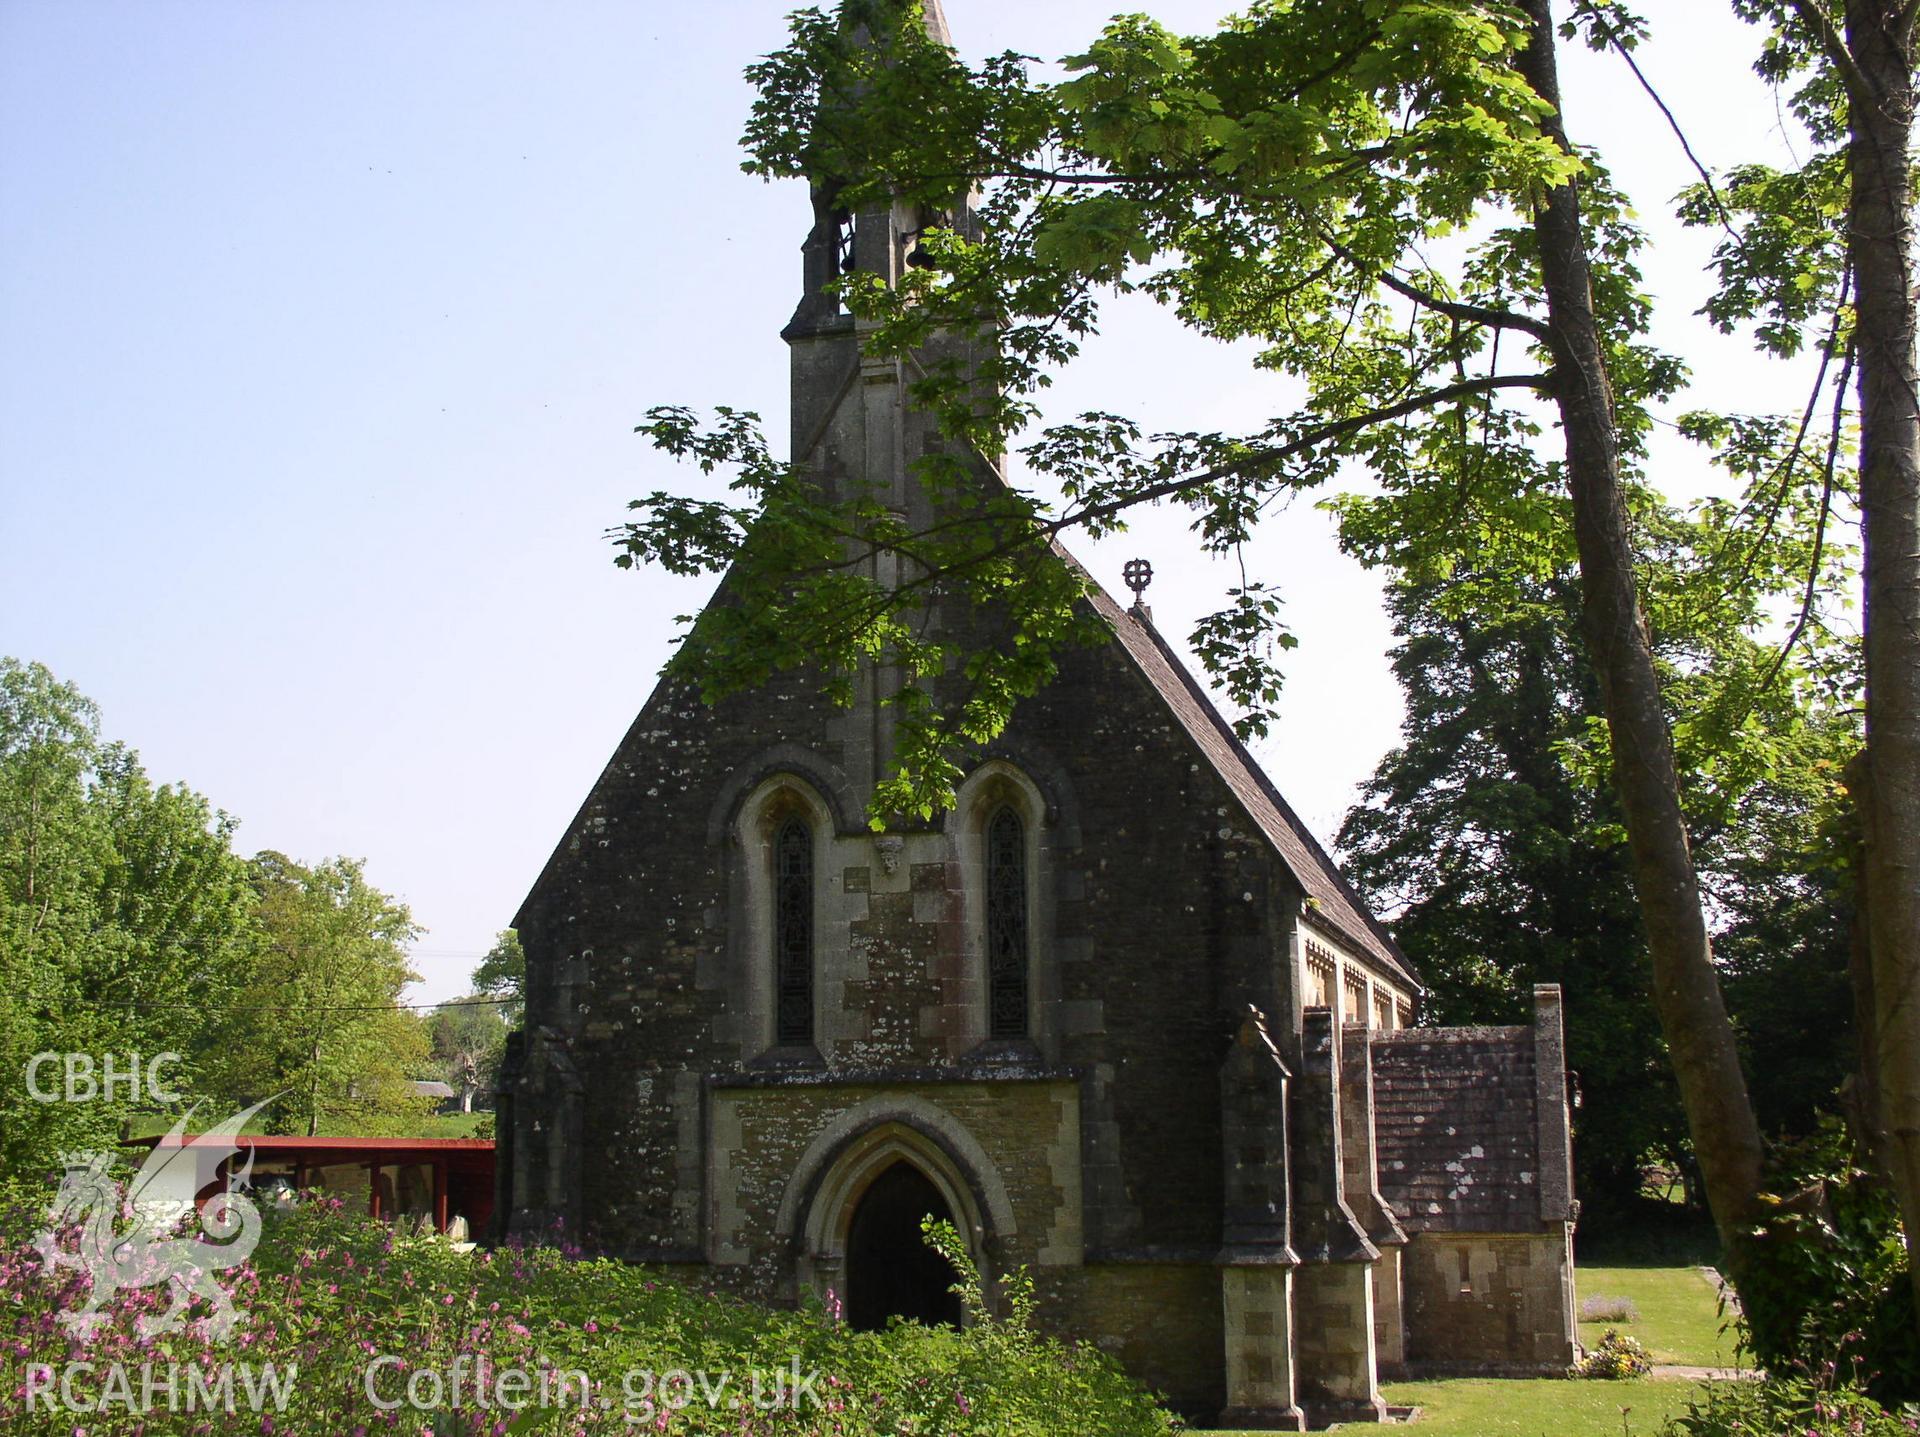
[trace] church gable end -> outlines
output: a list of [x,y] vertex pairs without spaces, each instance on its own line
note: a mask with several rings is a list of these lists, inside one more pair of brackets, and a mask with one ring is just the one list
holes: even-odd
[[[500,1222],[528,1238],[565,1226],[615,1254],[678,1265],[702,1285],[777,1304],[834,1291],[862,1321],[948,1311],[905,1243],[926,1215],[954,1220],[986,1276],[1028,1267],[1045,1323],[1104,1346],[1187,1409],[1261,1427],[1380,1416],[1380,1367],[1489,1361],[1542,1366],[1574,1329],[1550,1301],[1572,1224],[1557,1013],[1520,1037],[1404,1031],[1420,989],[1405,960],[1152,625],[1089,582],[1086,601],[1113,639],[1062,654],[1056,681],[1019,705],[1005,733],[972,757],[950,812],[874,831],[867,806],[894,752],[884,673],[860,672],[850,708],[827,702],[815,674],[789,673],[711,706],[671,679],[656,687],[530,891],[516,921],[529,960],[525,1022],[500,1094]],[[910,461],[943,445],[933,420],[908,402],[915,362],[873,356],[828,287],[847,266],[897,279],[924,215],[902,204],[846,213],[825,179],[815,183],[802,300],[783,333],[792,352],[794,459],[825,486],[872,493],[917,524],[934,512]],[[1486,1159],[1461,1195],[1428,1196],[1452,1176],[1433,1129],[1474,1125]],[[1526,1344],[1506,1343],[1501,1276],[1529,1271]],[[1489,1312],[1445,1340],[1418,1323],[1453,1323],[1463,1261]],[[1511,1189],[1523,1170],[1548,1174],[1545,1200],[1522,1213]],[[996,461],[974,454],[963,462],[982,489],[1005,484]],[[1475,1093],[1526,1095],[1490,1113]]]

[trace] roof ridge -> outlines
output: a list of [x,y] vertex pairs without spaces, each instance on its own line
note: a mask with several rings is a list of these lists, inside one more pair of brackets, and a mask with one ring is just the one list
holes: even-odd
[[1128,612],[1128,618],[1142,627],[1152,638],[1215,725],[1288,824],[1299,834],[1326,876],[1335,883],[1373,935],[1387,947],[1397,961],[1413,976],[1396,942],[1309,827],[1302,820],[1263,767],[1150,619],[1141,619]]
[[[1085,577],[1095,608],[1163,699],[1172,699],[1161,680],[1128,637],[1143,638],[1160,665],[1180,686],[1182,696],[1207,724],[1210,733],[1272,811],[1272,818],[1297,844],[1348,919],[1323,907],[1320,916],[1340,935],[1419,990],[1420,982],[1389,932],[1375,916],[1242,741],[1189,669],[1151,622],[1124,608],[1057,540],[1053,548]],[[1284,848],[1275,843],[1276,852],[1311,898],[1321,897]],[[1182,705],[1169,702],[1174,717],[1183,723],[1218,769],[1223,767],[1199,734],[1194,734]],[[1239,793],[1257,823],[1261,818]],[[1221,772],[1233,789],[1232,775]]]

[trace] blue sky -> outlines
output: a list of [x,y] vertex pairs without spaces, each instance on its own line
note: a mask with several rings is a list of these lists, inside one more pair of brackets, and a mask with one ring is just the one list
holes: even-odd
[[[786,354],[777,336],[797,297],[806,196],[741,175],[737,139],[750,97],[740,69],[782,39],[784,0],[708,4],[137,0],[4,0],[0,29],[0,651],[44,662],[102,704],[107,732],[138,747],[157,780],[185,780],[241,819],[241,849],[366,856],[374,882],[407,898],[429,931],[416,953],[424,998],[449,997],[514,908],[653,683],[677,614],[698,606],[703,586],[614,570],[602,533],[633,496],[676,479],[631,430],[654,402],[753,407],[785,439]],[[1400,722],[1376,582],[1334,552],[1328,520],[1302,504],[1281,517],[1257,554],[1299,633],[1282,726],[1256,749],[1310,824],[1328,837]],[[1659,241],[1647,267],[1665,314],[1659,340],[1695,361],[1695,404],[1788,406],[1795,380],[1692,319],[1709,238],[1676,232],[1665,202],[1692,175],[1660,119],[1615,61],[1568,54],[1569,126],[1605,150]],[[1285,387],[1143,304],[1127,304],[1047,402],[1056,417],[1099,406],[1173,428],[1254,424],[1286,407]],[[1778,147],[1774,99],[1744,71],[1753,40],[1715,0],[1662,12],[1643,62],[1711,164]],[[1157,565],[1151,600],[1164,631],[1182,636],[1225,576],[1185,553],[1178,516],[1154,513],[1118,539],[1076,547],[1110,588],[1136,552]],[[1009,47],[1052,58],[1078,47],[1115,6],[1077,1],[947,0],[958,44],[971,57]],[[1706,483],[1697,457],[1666,443],[1661,475],[1679,493]],[[1153,12],[1181,28],[1208,28],[1226,5],[1165,0]]]

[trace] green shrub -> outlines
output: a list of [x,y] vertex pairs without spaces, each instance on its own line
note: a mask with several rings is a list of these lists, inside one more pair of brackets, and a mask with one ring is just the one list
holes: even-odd
[[1662,1437],[1910,1437],[1920,1429],[1920,1411],[1910,1406],[1898,1414],[1890,1413],[1856,1387],[1837,1383],[1831,1370],[1817,1377],[1804,1372],[1755,1380],[1716,1381],[1703,1386],[1700,1397],[1689,1400],[1686,1411],[1665,1424]]
[[1780,1151],[1766,1220],[1740,1272],[1739,1291],[1749,1344],[1763,1367],[1781,1372],[1802,1364],[1817,1371],[1824,1363],[1860,1373],[1864,1389],[1877,1400],[1889,1404],[1920,1400],[1920,1334],[1908,1272],[1908,1257],[1896,1201],[1879,1180],[1853,1166],[1847,1134],[1837,1120],[1829,1120],[1813,1138]]
[[1610,1329],[1604,1335],[1598,1346],[1574,1365],[1573,1372],[1576,1377],[1607,1380],[1637,1378],[1651,1371],[1653,1364],[1645,1347],[1637,1340]]
[[[815,1303],[800,1311],[774,1311],[700,1290],[657,1271],[552,1246],[460,1253],[439,1237],[405,1235],[320,1199],[271,1215],[251,1261],[220,1276],[245,1321],[224,1345],[209,1335],[202,1302],[182,1329],[143,1341],[135,1323],[165,1304],[155,1289],[122,1290],[107,1303],[105,1323],[87,1339],[69,1332],[61,1319],[85,1303],[86,1278],[71,1269],[46,1277],[32,1243],[45,1211],[45,1196],[0,1212],[0,1293],[10,1369],[0,1393],[0,1430],[100,1437],[200,1437],[235,1432],[283,1437],[381,1437],[388,1433],[507,1437],[598,1432],[774,1434],[996,1434],[1030,1437],[1077,1431],[1128,1437],[1167,1437],[1174,1422],[1105,1355],[1035,1334],[1031,1284],[1016,1274],[997,1317],[969,1272],[964,1292],[971,1321],[962,1331],[898,1324],[885,1333],[853,1332]],[[93,1363],[76,1394],[97,1399],[110,1369],[130,1370],[137,1398],[142,1367],[213,1372],[231,1363],[298,1371],[288,1401],[233,1415],[114,1405],[103,1411],[28,1410],[22,1369]],[[547,1398],[521,1414],[477,1401],[508,1370],[547,1382]],[[763,1412],[752,1405],[756,1373],[763,1399],[776,1395],[773,1374],[819,1374],[804,1390],[818,1399]],[[376,1409],[365,1390],[372,1363],[377,1393],[390,1402],[416,1381],[425,1408]],[[675,1374],[666,1388],[638,1374]],[[554,1375],[580,1371],[584,1386]]]

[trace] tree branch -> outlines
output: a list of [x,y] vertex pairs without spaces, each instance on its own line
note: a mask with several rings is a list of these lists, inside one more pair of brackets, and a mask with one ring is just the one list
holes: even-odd
[[[1814,415],[1817,410],[1846,313],[1852,281],[1852,272],[1850,264],[1843,273],[1828,334],[1822,346],[1820,362],[1790,448],[1773,473],[1779,481],[1760,532],[1753,540],[1742,563],[1739,580],[1728,590],[1729,594],[1747,583],[1762,551],[1771,538],[1793,481],[1793,473],[1800,460]],[[1743,504],[1715,552],[1716,560],[1732,543],[1739,521],[1746,517],[1751,505],[1749,501]],[[1847,364],[1850,370],[1852,349],[1849,340]]]
[[1744,238],[1739,232],[1710,172],[1694,151],[1676,116],[1638,65],[1630,50],[1612,26],[1596,8],[1587,12],[1610,46],[1623,61],[1644,92],[1659,110],[1688,160],[1699,175],[1727,233],[1739,251],[1745,252]]
[[1543,343],[1550,343],[1551,330],[1544,321],[1508,310],[1447,299],[1413,284],[1384,267],[1371,266],[1349,248],[1323,232],[1322,240],[1361,275],[1376,279],[1390,289],[1420,306],[1462,321],[1495,328],[1515,329],[1530,334]]
[[1791,7],[1816,34],[1829,59],[1846,77],[1850,88],[1857,96],[1878,106],[1880,99],[1873,84],[1855,60],[1840,28],[1820,0],[1787,0]]
[[1772,684],[1809,626],[1817,597],[1827,527],[1832,511],[1836,472],[1847,390],[1855,363],[1855,347],[1850,339],[1835,391],[1830,431],[1824,465],[1822,496],[1804,593],[1797,620],[1756,691],[1754,702]]
[[[1317,426],[1292,440],[1199,472],[1170,479],[1103,502],[1068,511],[1046,520],[1007,514],[968,514],[908,535],[882,540],[839,525],[821,525],[836,537],[864,546],[864,553],[849,561],[856,563],[882,549],[903,553],[919,571],[884,589],[856,595],[838,612],[822,615],[811,631],[820,636],[816,647],[829,648],[835,635],[900,609],[904,596],[933,587],[952,575],[980,567],[1022,549],[1047,545],[1068,529],[1093,524],[1139,505],[1188,493],[1219,481],[1276,464],[1367,428],[1463,398],[1516,388],[1550,392],[1557,379],[1552,373],[1485,375],[1423,391],[1387,405]],[[948,564],[914,557],[910,547],[938,530],[982,523],[1010,524],[1014,532]],[[668,662],[670,672],[690,650],[682,649]]]
[[1548,393],[1556,381],[1551,372],[1541,374],[1484,376],[1421,392],[1396,403],[1318,427],[1289,442],[1195,474],[1161,482],[1121,498],[1066,513],[1042,525],[1041,532],[1054,537],[1066,529],[1112,517],[1136,505],[1176,496],[1218,481],[1268,466],[1376,424],[1384,423],[1463,397],[1506,389],[1528,388]]

